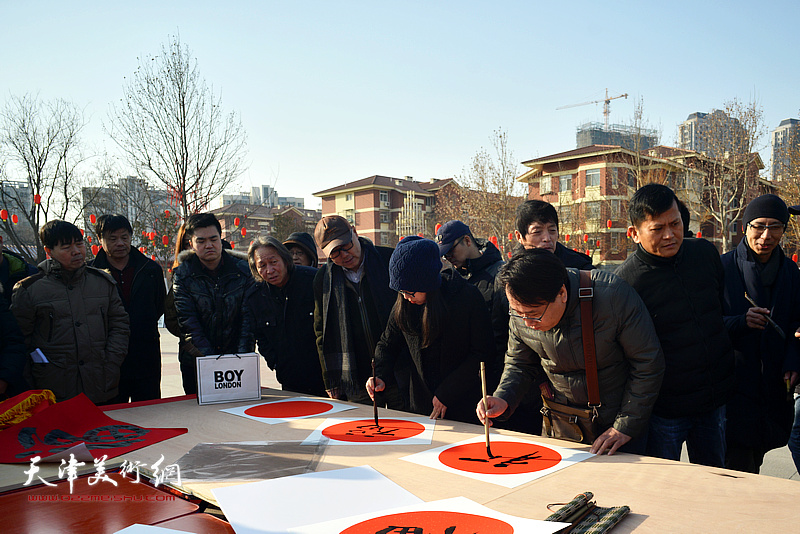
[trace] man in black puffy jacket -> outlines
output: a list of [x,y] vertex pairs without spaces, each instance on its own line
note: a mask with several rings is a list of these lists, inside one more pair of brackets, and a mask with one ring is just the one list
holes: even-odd
[[726,416],[725,405],[730,397],[734,381],[734,364],[732,348],[723,319],[724,274],[717,249],[710,243],[702,239],[684,238],[684,230],[677,198],[672,190],[662,184],[648,184],[638,190],[628,203],[632,238],[639,245],[615,273],[628,282],[639,293],[652,318],[663,349],[666,367],[662,388],[651,417],[647,440],[647,455],[678,461],[686,441],[690,462],[717,467],[725,467],[726,438],[725,434]]
[[235,252],[222,250],[221,226],[215,217],[209,213],[191,215],[185,222],[186,235],[190,236],[192,250],[174,272],[173,286],[176,311],[180,328],[185,337],[187,350],[181,354],[181,367],[184,391],[188,394],[197,393],[196,357],[210,355],[252,352],[253,347],[249,337],[242,327],[244,295],[254,282],[246,259],[238,257]]

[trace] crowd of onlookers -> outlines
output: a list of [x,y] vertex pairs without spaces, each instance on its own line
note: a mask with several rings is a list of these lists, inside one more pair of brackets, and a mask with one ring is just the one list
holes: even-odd
[[[748,203],[743,216],[744,236],[736,249],[721,256],[709,241],[687,237],[689,213],[669,187],[651,183],[639,189],[629,201],[630,234],[637,247],[613,273],[594,268],[589,257],[559,244],[559,218],[553,205],[532,199],[518,206],[514,233],[518,246],[507,262],[491,241],[475,237],[465,223],[455,220],[441,225],[434,240],[413,236],[402,239],[395,249],[374,245],[341,216],[324,216],[312,235],[296,232],[282,242],[272,237],[256,237],[245,254],[225,246],[219,221],[209,212],[189,216],[178,231],[171,286],[167,292],[161,267],[131,245],[132,224],[122,215],[102,215],[95,226],[102,248],[88,264],[81,230],[66,221],[49,221],[39,231],[48,258],[35,268],[0,245],[0,393],[7,398],[32,388],[52,390],[59,402],[84,392],[97,405],[160,398],[159,317],[179,340],[179,359],[185,393],[197,393],[197,357],[259,351],[285,390],[386,407],[472,423],[487,420],[503,428],[536,434],[551,426],[554,405],[587,410],[597,435],[590,440],[592,452],[612,454],[618,450],[677,460],[685,443],[691,462],[758,473],[766,452],[789,443],[796,464],[800,467],[800,401],[792,398],[800,369],[800,271],[779,246],[791,215],[799,212],[774,195],[763,195]],[[480,362],[485,363],[490,397],[481,398]],[[586,372],[588,359],[595,362],[597,371]],[[318,266],[318,248],[328,259]],[[594,358],[583,357],[594,346]]]

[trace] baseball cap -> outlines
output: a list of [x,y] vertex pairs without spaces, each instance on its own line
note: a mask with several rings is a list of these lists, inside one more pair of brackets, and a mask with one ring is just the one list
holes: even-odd
[[461,221],[455,220],[451,220],[442,225],[437,233],[435,240],[439,247],[440,256],[446,255],[454,245],[455,241],[465,235],[471,235],[469,227]]
[[349,222],[341,216],[334,215],[324,217],[317,223],[314,236],[317,243],[326,255],[329,255],[332,250],[337,247],[351,242],[352,238],[352,228]]

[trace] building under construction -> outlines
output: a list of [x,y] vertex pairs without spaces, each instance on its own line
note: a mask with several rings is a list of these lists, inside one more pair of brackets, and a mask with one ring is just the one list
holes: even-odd
[[589,122],[578,127],[576,137],[576,148],[581,148],[593,145],[614,145],[635,151],[647,150],[659,144],[658,130],[615,124],[611,124],[606,128],[602,122]]

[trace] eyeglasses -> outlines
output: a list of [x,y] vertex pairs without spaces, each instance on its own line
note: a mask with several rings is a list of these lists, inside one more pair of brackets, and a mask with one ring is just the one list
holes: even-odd
[[354,244],[352,241],[346,245],[339,247],[335,249],[329,254],[329,258],[333,260],[338,258],[342,252],[350,252],[354,246]]
[[782,234],[785,230],[785,226],[783,223],[779,223],[767,225],[759,224],[747,223],[747,226],[753,230],[759,235],[763,234],[766,230],[769,234],[774,235]]
[[451,258],[454,251],[457,246],[463,241],[466,236],[462,236],[462,237],[455,241],[453,245],[448,252],[444,254],[444,258],[449,260]]
[[416,292],[412,291],[399,290],[398,292],[402,295],[409,298],[414,298]]
[[509,316],[522,319],[526,321],[531,321],[536,323],[541,322],[543,318],[546,313],[550,303],[548,302],[542,314],[538,317],[533,317],[526,315],[520,315],[516,313],[509,307]]

